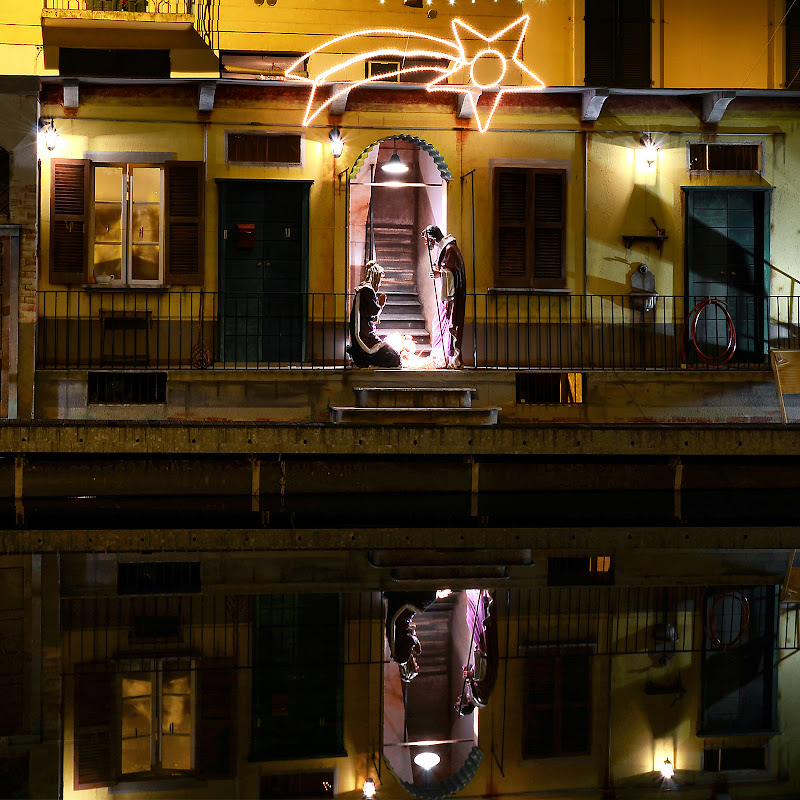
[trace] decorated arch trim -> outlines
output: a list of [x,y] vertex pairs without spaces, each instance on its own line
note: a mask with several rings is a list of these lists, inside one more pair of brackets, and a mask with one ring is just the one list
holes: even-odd
[[374,147],[384,141],[394,139],[406,141],[411,143],[428,153],[431,157],[436,165],[443,180],[448,182],[454,179],[444,158],[435,147],[418,137],[407,134],[399,134],[385,137],[374,142],[366,147],[359,155],[355,161],[350,171],[350,177],[355,178],[358,174],[362,166],[368,155]]

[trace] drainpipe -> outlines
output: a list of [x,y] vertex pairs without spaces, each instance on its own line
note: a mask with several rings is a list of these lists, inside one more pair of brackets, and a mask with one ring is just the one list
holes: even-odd
[[612,684],[613,662],[613,654],[609,653],[608,662],[607,711],[606,709],[607,723],[607,729],[606,733],[607,737],[605,757],[605,772],[603,780],[603,795],[604,800],[610,800],[616,797],[613,786],[611,759],[612,727]]
[[587,305],[588,287],[588,143],[589,131],[582,131],[584,164],[583,167],[583,292],[585,300],[584,303],[584,320],[588,317]]

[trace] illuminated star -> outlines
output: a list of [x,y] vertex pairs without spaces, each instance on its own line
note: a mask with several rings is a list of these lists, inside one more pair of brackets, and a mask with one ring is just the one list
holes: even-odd
[[[518,57],[521,49],[530,19],[529,15],[524,15],[490,37],[485,36],[466,23],[458,19],[452,21],[453,32],[462,58],[456,60],[447,72],[430,82],[427,86],[428,91],[452,91],[464,93],[472,106],[479,129],[483,133],[488,129],[493,115],[504,93],[536,91],[543,89],[546,85],[538,76],[526,67]],[[532,79],[534,86],[516,86],[502,85],[501,81],[506,75],[509,60],[521,70],[523,76]],[[477,107],[476,90],[481,91],[497,88],[495,99],[486,119],[482,124]],[[510,60],[498,50],[495,45],[500,38],[518,28],[518,37]],[[462,37],[466,31],[481,40],[481,45],[485,43],[471,59],[465,57],[466,50]],[[442,85],[446,78],[467,67],[469,71],[470,84],[461,86]],[[487,82],[476,78],[476,68],[483,59],[485,67],[491,59],[497,62],[493,67],[496,76]]]

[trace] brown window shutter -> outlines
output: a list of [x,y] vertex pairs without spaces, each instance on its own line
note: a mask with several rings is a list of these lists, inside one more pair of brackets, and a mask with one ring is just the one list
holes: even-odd
[[198,674],[199,694],[197,728],[197,742],[196,761],[199,773],[206,777],[231,777],[234,773],[235,743],[235,673],[230,660],[208,659],[200,663]]
[[50,216],[50,283],[55,284],[73,284],[87,282],[87,245],[90,175],[90,161],[81,159],[53,159],[52,164]]
[[174,285],[202,285],[204,274],[203,230],[204,222],[204,203],[205,191],[203,162],[165,162],[165,205],[166,209],[165,232],[165,282]]
[[788,10],[785,22],[785,88],[796,90],[800,84],[800,6],[792,5]]
[[534,172],[534,204],[533,285],[538,288],[563,288],[566,284],[565,260],[564,256],[565,242],[565,173],[561,171]]
[[105,665],[80,665],[75,675],[75,691],[74,784],[76,790],[107,786],[113,782],[111,744],[115,702],[115,674]]
[[519,169],[498,169],[495,173],[495,210],[497,243],[496,260],[496,281],[499,286],[508,287],[524,287],[530,285],[529,262],[529,178],[527,170]]

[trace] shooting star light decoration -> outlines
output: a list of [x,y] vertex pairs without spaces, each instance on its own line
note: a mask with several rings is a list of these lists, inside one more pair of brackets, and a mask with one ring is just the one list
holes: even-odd
[[[491,36],[486,36],[460,19],[452,19],[453,41],[418,32],[385,28],[365,29],[334,38],[298,58],[285,72],[286,78],[311,84],[311,91],[302,124],[306,127],[323,111],[354,88],[381,81],[386,75],[375,75],[351,81],[346,78],[348,68],[373,59],[392,57],[401,59],[398,71],[392,75],[435,72],[440,74],[426,85],[427,91],[464,93],[471,106],[480,131],[487,131],[504,93],[540,91],[545,87],[544,82],[521,62],[520,53],[530,19],[528,15],[524,15]],[[406,48],[378,45],[371,49],[346,57],[341,54],[343,42],[357,38],[388,39],[406,39]],[[333,59],[332,65],[322,70],[314,79],[295,73],[303,70],[309,58],[336,46],[340,49],[338,54],[329,51],[326,55]],[[480,117],[476,99],[486,90],[495,90],[495,98],[484,121]],[[510,63],[518,68],[523,84],[501,83],[508,73]],[[319,88],[328,81],[334,84],[329,96],[319,101]],[[414,61],[421,58],[448,62],[451,66],[431,64],[414,65]],[[463,79],[457,83],[444,83],[448,78],[457,76]],[[503,36],[516,37],[510,41],[500,42]],[[514,46],[509,55],[503,53],[510,45]],[[411,61],[412,66],[404,66],[405,61]],[[337,87],[337,73],[342,86]],[[468,35],[478,40],[472,43]]]

